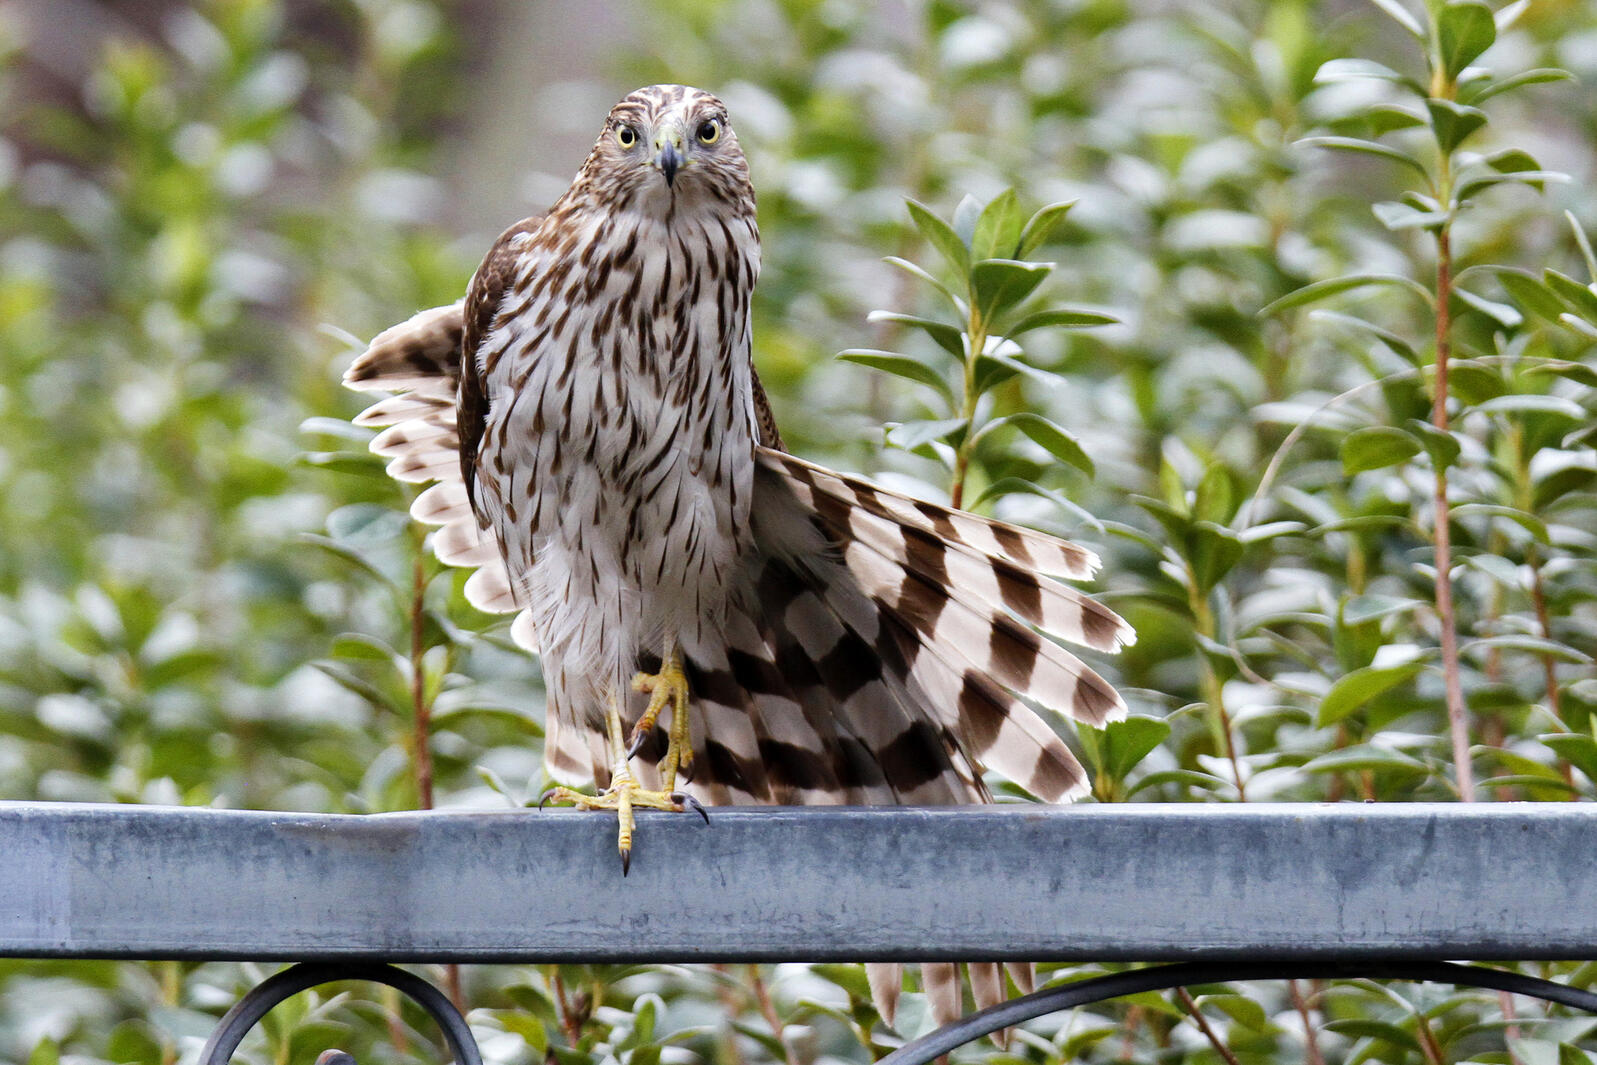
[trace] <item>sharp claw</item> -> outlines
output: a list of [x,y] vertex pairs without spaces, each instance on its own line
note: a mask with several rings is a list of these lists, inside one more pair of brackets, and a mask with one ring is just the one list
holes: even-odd
[[537,804],[537,808],[542,810],[546,804],[559,788],[557,787],[551,787],[540,794]]
[[704,805],[691,795],[678,791],[671,794],[672,801],[685,808],[699,814],[707,825],[710,821]]
[[620,851],[621,862],[623,871],[624,878],[629,874],[631,853],[630,849],[625,849]]
[[639,731],[634,733],[627,750],[626,755],[629,760],[637,756],[639,752],[647,740],[649,733],[646,731]]

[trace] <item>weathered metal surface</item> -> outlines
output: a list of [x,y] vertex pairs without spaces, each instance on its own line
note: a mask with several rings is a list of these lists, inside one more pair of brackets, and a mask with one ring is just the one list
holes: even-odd
[[1597,804],[1361,805],[1139,805],[992,808],[712,810],[708,827],[695,816],[642,814],[630,877],[621,877],[612,816],[574,811],[438,813],[338,816],[122,806],[0,803],[0,956],[515,961],[1011,958],[1019,959],[1178,960],[1202,958],[1475,959],[1597,958]]

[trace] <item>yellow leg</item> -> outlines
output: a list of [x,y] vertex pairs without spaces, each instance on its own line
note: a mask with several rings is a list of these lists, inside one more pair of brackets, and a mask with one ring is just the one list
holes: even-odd
[[[686,683],[682,681],[682,709],[673,709],[672,743],[662,764],[663,787],[659,790],[648,790],[641,787],[631,770],[629,751],[622,738],[623,731],[618,700],[613,697],[608,701],[606,716],[606,736],[612,763],[612,775],[609,787],[600,795],[589,795],[561,786],[545,791],[538,802],[540,806],[550,801],[571,803],[583,809],[615,810],[619,816],[618,844],[624,875],[629,871],[635,821],[634,808],[649,808],[680,812],[692,808],[708,821],[707,813],[696,799],[674,789],[676,767],[675,754],[679,719],[686,734]],[[680,663],[671,652],[677,676],[681,676]],[[662,703],[671,696],[659,696]]]
[[689,725],[689,695],[688,682],[674,641],[668,638],[659,673],[653,674],[638,673],[632,680],[633,690],[650,693],[650,702],[631,733],[627,754],[634,757],[655,726],[662,710],[669,704],[673,710],[667,749],[659,764],[663,791],[674,790],[679,769],[686,777],[691,777],[692,749]]

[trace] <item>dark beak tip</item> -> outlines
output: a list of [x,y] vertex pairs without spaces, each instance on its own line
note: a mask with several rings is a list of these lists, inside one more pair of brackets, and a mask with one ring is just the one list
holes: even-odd
[[661,152],[658,158],[658,162],[662,173],[666,180],[669,187],[674,187],[674,180],[681,163],[681,157],[673,146],[667,146]]

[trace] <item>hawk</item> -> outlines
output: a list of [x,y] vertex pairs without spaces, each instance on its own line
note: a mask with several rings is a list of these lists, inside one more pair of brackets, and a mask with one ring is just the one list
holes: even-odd
[[[371,443],[398,480],[433,484],[415,499],[413,516],[438,528],[431,543],[442,562],[475,568],[465,593],[479,609],[516,614],[512,636],[541,655],[547,692],[546,757],[558,800],[618,811],[622,863],[629,861],[636,807],[681,810],[707,804],[948,804],[992,801],[981,773],[991,768],[1048,803],[1085,791],[1085,771],[1031,703],[1096,726],[1126,712],[1114,688],[1048,634],[1106,653],[1132,641],[1130,626],[1105,606],[1051,577],[1088,578],[1099,564],[1092,552],[1049,535],[908,497],[786,453],[751,360],[750,302],[761,259],[749,169],[722,102],[703,90],[664,84],[630,93],[611,112],[572,186],[546,214],[518,222],[496,240],[459,303],[423,311],[377,336],[344,376],[352,389],[392,392],[356,420],[385,428]],[[996,965],[977,983],[978,998],[993,999]],[[591,778],[596,796],[572,790]]]

